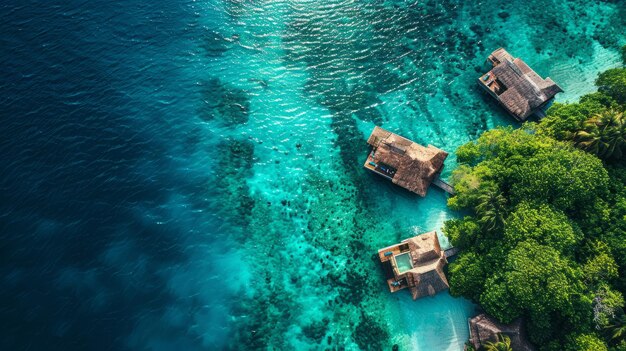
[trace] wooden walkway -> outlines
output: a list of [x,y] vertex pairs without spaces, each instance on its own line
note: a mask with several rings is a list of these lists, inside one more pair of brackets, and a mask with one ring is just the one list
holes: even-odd
[[432,183],[434,185],[440,188],[444,191],[451,195],[454,195],[455,193],[453,188],[451,185],[444,181],[440,178],[436,178]]
[[553,105],[554,99],[549,100],[549,101],[539,108],[537,110],[534,114],[540,119],[541,119],[547,116],[547,112],[549,108]]
[[444,251],[445,257],[448,258],[455,255],[459,252],[459,248],[457,248],[453,247],[453,248],[448,249]]

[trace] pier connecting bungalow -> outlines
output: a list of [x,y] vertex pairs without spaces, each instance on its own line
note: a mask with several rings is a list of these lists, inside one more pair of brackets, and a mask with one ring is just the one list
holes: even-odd
[[534,114],[540,117],[545,116],[546,111],[556,94],[564,91],[550,78],[543,79],[522,60],[514,57],[501,47],[489,55],[488,60],[494,67],[478,79],[480,85],[492,96],[512,115],[519,121],[524,121]]
[[398,244],[378,250],[379,258],[386,275],[388,287],[392,293],[404,289],[409,289],[414,300],[424,296],[434,296],[437,292],[450,288],[442,268],[447,264],[445,252],[441,249],[437,234],[434,230],[405,240]]
[[379,127],[375,127],[367,142],[373,147],[364,165],[365,168],[390,180],[394,183],[421,196],[425,196],[429,185],[433,183],[449,193],[453,192],[452,187],[439,178],[443,166],[448,153],[431,145],[425,147],[398,135],[385,130]]

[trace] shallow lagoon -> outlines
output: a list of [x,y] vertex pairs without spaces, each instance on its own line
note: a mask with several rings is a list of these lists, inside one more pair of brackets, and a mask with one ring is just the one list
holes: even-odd
[[[213,0],[146,2],[97,6],[70,1],[61,6],[11,6],[0,22],[17,54],[1,61],[11,75],[2,85],[8,114],[30,118],[12,119],[0,128],[15,141],[1,150],[13,156],[1,187],[8,190],[1,212],[11,214],[3,232],[6,267],[0,297],[12,304],[2,311],[9,336],[0,341],[3,349],[47,348],[57,344],[59,349],[295,349],[299,350],[385,348],[398,344],[401,350],[459,350],[468,336],[467,319],[475,313],[473,304],[445,293],[413,302],[408,293],[389,294],[374,256],[377,250],[420,232],[440,230],[445,220],[457,216],[446,208],[447,195],[433,187],[423,199],[361,169],[368,151],[365,138],[376,124],[421,143],[432,144],[450,152],[443,177],[448,177],[455,166],[454,149],[487,129],[513,123],[475,84],[488,53],[500,46],[523,58],[543,76],[549,75],[565,89],[559,100],[573,100],[588,90],[598,71],[619,64],[616,48],[626,42],[625,6],[620,2],[535,0],[531,1],[255,1]],[[44,258],[46,265],[33,263],[33,256]],[[32,101],[39,101],[39,110],[31,111]]]
[[[625,26],[618,16],[625,11],[614,4],[589,5],[585,2],[536,1],[519,3],[434,1],[414,2],[306,2],[298,3],[266,3],[253,7],[236,7],[236,18],[225,34],[239,33],[238,46],[215,61],[224,64],[221,74],[250,92],[251,115],[248,124],[236,127],[255,142],[255,162],[246,183],[257,204],[268,204],[263,213],[272,233],[282,238],[276,242],[249,242],[241,248],[246,251],[269,245],[268,256],[258,257],[262,268],[250,268],[267,279],[253,283],[258,295],[271,299],[277,294],[284,304],[268,307],[273,313],[234,316],[234,327],[244,334],[248,322],[279,324],[257,339],[238,335],[252,345],[296,345],[302,349],[320,347],[352,349],[366,345],[388,348],[397,343],[401,349],[428,350],[460,350],[468,337],[467,320],[476,312],[472,303],[443,294],[413,302],[408,293],[389,294],[372,255],[378,249],[420,232],[441,228],[444,221],[456,215],[446,209],[446,194],[433,188],[423,200],[360,169],[368,150],[364,141],[374,125],[380,125],[421,143],[435,145],[451,152],[443,175],[448,177],[455,166],[454,149],[489,128],[515,123],[479,91],[475,81],[485,69],[484,60],[490,51],[504,45],[515,55],[522,57],[543,76],[550,76],[567,90],[558,100],[573,100],[588,91],[599,69],[619,63],[614,44],[625,40],[616,30]],[[327,327],[315,329],[319,320]]]

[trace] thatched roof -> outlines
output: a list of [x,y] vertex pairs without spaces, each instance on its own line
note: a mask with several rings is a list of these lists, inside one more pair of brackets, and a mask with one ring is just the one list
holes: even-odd
[[450,287],[443,271],[443,267],[447,264],[444,253],[441,249],[436,231],[432,231],[403,241],[409,245],[411,257],[413,261],[413,268],[406,273],[412,277],[410,278],[414,283],[411,287],[411,292],[414,299],[425,296],[431,296]]
[[[495,96],[505,108],[519,120],[524,121],[558,93],[563,91],[556,83],[549,78],[543,79],[523,61],[518,58],[514,58],[507,52],[501,48],[492,53],[489,59],[494,64],[494,68],[488,73],[497,80],[502,90],[500,94]],[[485,81],[480,80],[482,85]]]
[[424,263],[441,258],[442,252],[436,231],[432,231],[404,240],[403,242],[408,244],[412,258],[415,263]]
[[502,48],[499,48],[491,53],[489,57],[489,59],[494,65],[494,66],[502,62],[507,61],[511,61],[514,59],[512,55],[510,55],[507,51]]
[[[384,248],[379,250],[379,258],[383,264],[383,268],[387,268],[387,274],[392,273],[393,276],[388,280],[390,290],[393,292],[406,288],[410,289],[413,299],[425,296],[431,296],[450,287],[443,271],[443,267],[447,264],[445,253],[441,249],[437,234],[434,230],[405,240],[398,244]],[[410,253],[411,269],[404,271],[400,271],[397,267],[396,257],[407,253]],[[402,286],[394,286],[393,283],[403,281]]]
[[427,190],[434,178],[438,175],[442,168],[448,153],[430,145],[425,147],[398,135],[385,130],[379,127],[375,127],[367,142],[375,148],[374,159],[375,162],[385,164],[396,169],[392,182],[422,196],[426,195]]
[[526,339],[526,334],[523,325],[522,320],[518,319],[512,323],[505,325],[500,323],[484,314],[481,314],[469,320],[470,332],[470,342],[476,349],[488,342],[497,342],[497,334],[506,334],[511,340],[511,345],[513,350],[518,351],[534,351],[535,347]]
[[419,273],[409,271],[409,274],[414,283],[411,287],[411,293],[414,300],[421,297],[428,296],[432,296],[441,291],[448,289],[449,285],[444,273],[443,272],[443,268],[446,264],[446,260],[437,260],[434,269]]

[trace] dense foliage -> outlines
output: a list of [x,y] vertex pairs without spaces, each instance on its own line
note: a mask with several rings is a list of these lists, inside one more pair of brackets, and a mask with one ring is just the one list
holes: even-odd
[[574,141],[577,146],[598,156],[605,159],[621,159],[626,145],[626,121],[623,112],[615,110],[606,110],[601,113],[597,113],[583,123],[583,128],[574,134]]
[[450,290],[453,295],[462,295],[480,304],[489,314],[506,323],[520,317],[524,318],[531,340],[542,350],[626,350],[626,315],[623,309],[626,290],[626,169],[624,162],[626,151],[626,121],[624,115],[626,99],[626,68],[615,68],[602,73],[597,80],[598,92],[584,96],[575,104],[555,104],[540,123],[525,123],[520,129],[505,128],[487,131],[477,140],[462,146],[456,151],[460,165],[454,174],[456,195],[449,200],[449,206],[466,214],[464,218],[447,221],[445,231],[454,245],[461,249],[459,257],[449,265]]
[[509,337],[505,335],[500,334],[497,336],[498,340],[497,342],[487,342],[485,346],[485,350],[488,351],[513,351],[511,345],[511,341]]
[[626,103],[626,68],[613,68],[601,73],[596,81],[596,85],[598,86],[598,91],[607,95],[613,98],[619,103]]

